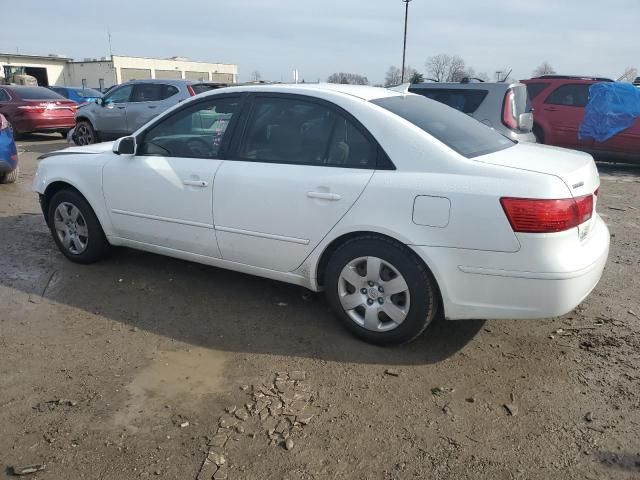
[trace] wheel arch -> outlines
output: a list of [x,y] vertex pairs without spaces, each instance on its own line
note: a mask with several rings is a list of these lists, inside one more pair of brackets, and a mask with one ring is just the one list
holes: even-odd
[[424,267],[433,280],[438,297],[440,308],[444,309],[443,295],[441,289],[441,282],[438,281],[438,277],[427,262],[403,241],[389,234],[368,230],[360,230],[344,233],[331,240],[324,248],[317,261],[315,267],[315,283],[317,288],[324,288],[324,274],[330,258],[335,251],[348,241],[359,238],[375,237],[394,242],[403,246],[406,250],[408,254],[414,256]]

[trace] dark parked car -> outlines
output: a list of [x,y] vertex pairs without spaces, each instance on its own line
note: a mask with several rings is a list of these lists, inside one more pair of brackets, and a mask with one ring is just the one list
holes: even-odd
[[103,97],[103,94],[97,90],[89,88],[77,87],[72,87],[50,86],[49,89],[65,97],[66,98],[74,101],[81,105],[92,103],[96,100]]
[[0,113],[0,183],[12,183],[16,181],[19,173],[17,149],[13,136],[13,132],[10,127],[4,116]]
[[587,77],[552,75],[546,75],[522,81],[527,87],[534,111],[534,133],[539,143],[581,150],[594,154],[629,161],[640,162],[640,120],[636,121],[634,125],[604,142],[598,142],[591,138],[580,139],[578,133],[583,120],[586,106],[589,101],[589,90],[592,85],[602,82],[613,82],[612,79],[597,77]]
[[0,85],[0,113],[4,115],[12,127],[14,135],[18,138],[21,134],[35,132],[58,132],[66,137],[67,132],[75,126],[75,113],[78,107],[76,102],[67,99],[55,92],[44,87],[5,85]]

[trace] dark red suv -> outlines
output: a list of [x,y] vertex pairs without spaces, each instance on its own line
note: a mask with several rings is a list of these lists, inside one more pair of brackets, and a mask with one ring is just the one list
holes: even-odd
[[586,151],[594,155],[627,161],[640,162],[640,120],[636,121],[634,125],[602,143],[589,138],[580,140],[578,136],[579,127],[584,117],[584,111],[589,99],[589,89],[591,85],[601,82],[612,82],[612,79],[593,77],[578,77],[554,75],[547,75],[522,81],[527,87],[532,106],[534,110],[534,124],[533,131],[539,143],[547,144]]
[[39,132],[60,132],[64,137],[69,130],[75,126],[75,114],[78,107],[76,102],[69,100],[47,88],[34,86],[0,85],[0,113],[4,115],[10,124],[16,137],[24,133]]

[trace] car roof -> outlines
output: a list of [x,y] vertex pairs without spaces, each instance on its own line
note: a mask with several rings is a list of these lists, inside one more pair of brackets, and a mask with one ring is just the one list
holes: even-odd
[[181,85],[190,85],[196,83],[190,80],[178,79],[145,79],[141,80],[132,80],[122,83],[116,86],[126,85],[145,84],[158,84]]
[[504,91],[521,84],[518,82],[470,82],[466,83],[458,82],[424,82],[426,83],[412,84],[409,89],[449,89],[472,90],[481,90]]
[[356,85],[320,83],[318,84],[266,84],[252,85],[232,86],[203,93],[199,96],[219,94],[226,92],[260,92],[302,94],[313,96],[322,96],[322,94],[331,93],[346,95],[368,101],[376,99],[404,95],[399,92],[380,87]]

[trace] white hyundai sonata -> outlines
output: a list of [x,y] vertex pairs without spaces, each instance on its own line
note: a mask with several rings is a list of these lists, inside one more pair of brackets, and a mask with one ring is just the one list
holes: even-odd
[[160,115],[132,135],[114,142],[67,149],[42,156],[33,184],[55,242],[64,255],[74,262],[91,263],[103,258],[111,246],[125,246],[297,284],[315,291],[323,290],[344,327],[367,341],[383,344],[407,342],[421,334],[440,310],[447,319],[509,318],[518,319],[558,316],[572,310],[590,293],[600,279],[609,252],[609,231],[595,209],[600,179],[592,157],[584,153],[530,144],[517,144],[462,113],[421,96],[378,88],[337,85],[275,85],[226,88],[191,98]]

